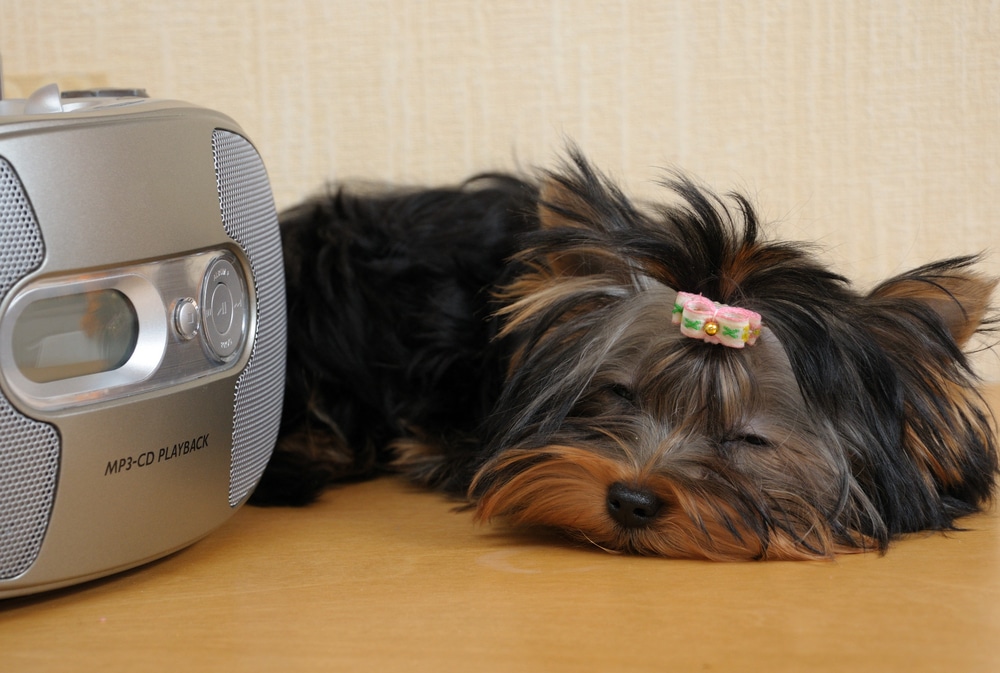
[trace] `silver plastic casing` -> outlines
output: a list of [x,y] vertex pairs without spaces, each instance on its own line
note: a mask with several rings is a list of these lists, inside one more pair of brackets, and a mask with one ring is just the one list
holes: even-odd
[[[133,567],[184,548],[224,523],[251,494],[272,450],[280,418],[285,340],[283,274],[276,214],[263,162],[240,127],[226,115],[182,102],[105,95],[73,110],[34,114],[0,111],[0,598],[65,586]],[[36,301],[54,296],[103,290],[122,295],[134,309],[137,342],[127,361],[113,369],[39,382],[25,376],[11,350],[17,318]]]

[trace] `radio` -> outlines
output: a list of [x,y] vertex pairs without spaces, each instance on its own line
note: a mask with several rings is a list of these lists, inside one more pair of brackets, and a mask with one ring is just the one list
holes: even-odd
[[260,156],[239,126],[226,115],[187,103],[149,98],[140,90],[95,90],[62,93],[53,84],[22,100],[0,100],[0,598],[69,585],[136,566],[184,548],[219,526],[241,506],[254,488],[272,451],[280,419],[284,373],[285,331],[284,278],[276,212],[268,178]]

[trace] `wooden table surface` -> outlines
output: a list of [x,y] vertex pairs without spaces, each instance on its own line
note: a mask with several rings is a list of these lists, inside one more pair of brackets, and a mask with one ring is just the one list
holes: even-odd
[[[391,478],[338,488],[306,510],[243,508],[223,527],[199,543],[160,562],[109,579],[45,595],[0,601],[0,671],[177,671],[182,673],[241,671],[602,671],[881,671],[970,673],[1000,671],[1000,517],[996,510],[962,520],[963,533],[919,535],[897,543],[886,555],[846,556],[829,562],[719,563],[621,557],[474,524],[469,512],[455,512],[451,502]],[[1000,408],[1000,386],[989,390],[995,408]]]

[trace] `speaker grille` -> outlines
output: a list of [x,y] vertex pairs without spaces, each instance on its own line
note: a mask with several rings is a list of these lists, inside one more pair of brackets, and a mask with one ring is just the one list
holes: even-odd
[[275,206],[263,162],[248,140],[230,131],[216,130],[213,134],[213,147],[223,225],[227,234],[243,248],[250,264],[257,296],[257,324],[252,353],[248,364],[238,379],[235,391],[234,430],[230,475],[229,504],[233,507],[239,505],[255,486],[267,463],[275,443],[280,421],[284,380],[286,338],[285,323],[285,298],[281,243]]
[[[60,451],[59,433],[51,425],[33,420],[18,413],[4,396],[0,394],[0,579],[9,579],[24,573],[36,559],[47,529],[55,493]],[[44,258],[44,245],[32,208],[13,169],[7,161],[0,157],[0,303],[18,280],[39,266]]]

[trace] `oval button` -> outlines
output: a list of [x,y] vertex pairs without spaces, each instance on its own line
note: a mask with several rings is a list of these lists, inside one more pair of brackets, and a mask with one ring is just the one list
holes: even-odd
[[211,305],[211,316],[215,333],[222,335],[228,334],[233,322],[233,305],[232,294],[227,284],[219,283],[214,289],[210,303]]
[[242,273],[228,259],[220,258],[210,264],[204,275],[202,316],[205,327],[204,335],[211,352],[224,361],[240,349],[245,339],[248,322],[248,307]]

